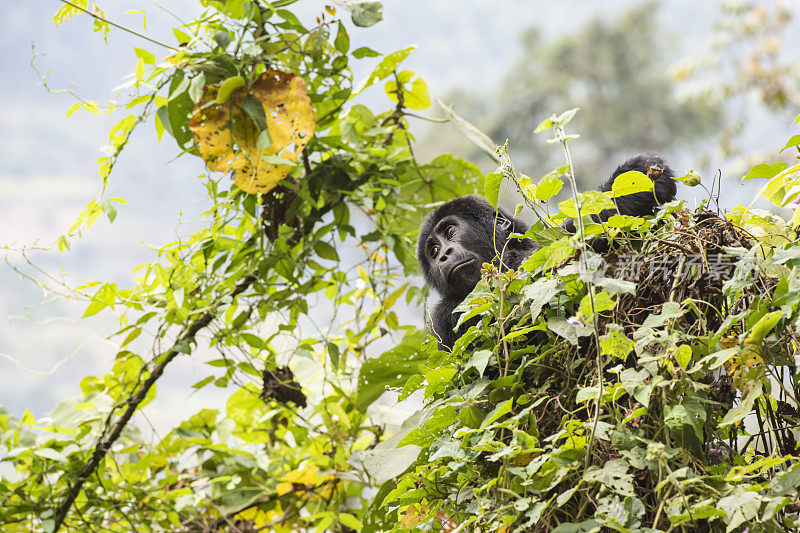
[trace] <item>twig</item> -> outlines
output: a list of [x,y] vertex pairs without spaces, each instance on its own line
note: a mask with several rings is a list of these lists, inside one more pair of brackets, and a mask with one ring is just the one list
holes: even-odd
[[158,45],[175,51],[180,51],[180,49],[158,41],[132,30],[115,23],[67,0],[58,0],[61,2],[87,14],[94,18],[119,29]]
[[[160,356],[160,361],[139,388],[127,401],[127,407],[124,412],[107,435],[103,432],[98,439],[91,457],[78,472],[75,483],[71,485],[64,500],[59,506],[56,512],[53,531],[58,531],[87,479],[93,474],[108,451],[121,434],[133,415],[152,387],[162,374],[167,365],[178,355],[183,352],[183,347],[189,342],[194,341],[198,333],[212,322],[221,303],[219,301],[213,308],[195,320],[178,339],[169,350]],[[259,278],[254,274],[250,274],[240,282],[229,297],[234,298],[246,290]]]
[[587,246],[580,204],[574,172],[574,166],[567,143],[568,140],[562,125],[558,125],[555,131],[556,137],[561,143],[569,169],[568,180],[570,185],[576,212],[577,228],[581,246],[580,260],[583,271],[587,273],[586,282],[592,316],[592,322],[596,352],[598,387],[598,395],[592,429],[589,437],[585,462],[585,468],[589,468],[596,433],[599,422],[602,399],[604,390],[603,383],[603,366],[601,358],[601,349],[599,341],[599,327],[594,298],[594,285],[589,275],[588,263],[586,259]]

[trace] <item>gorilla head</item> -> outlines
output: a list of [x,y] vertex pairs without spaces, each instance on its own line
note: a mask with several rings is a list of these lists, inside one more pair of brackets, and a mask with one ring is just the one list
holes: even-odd
[[[597,190],[607,192],[612,191],[613,182],[619,175],[631,171],[639,171],[652,179],[654,191],[639,192],[615,198],[616,208],[604,210],[590,218],[598,222],[607,220],[612,216],[618,213],[625,215],[640,217],[653,215],[659,206],[675,199],[677,188],[674,171],[668,166],[663,158],[654,154],[639,154],[627,160],[616,168],[608,180],[599,186]],[[603,253],[608,250],[608,240],[601,238],[597,238],[590,244],[597,253]],[[570,233],[576,233],[574,219],[567,219],[561,226]]]
[[475,196],[465,196],[454,199],[431,212],[422,223],[417,249],[417,256],[427,283],[443,297],[431,312],[433,333],[439,337],[441,345],[450,347],[463,331],[456,335],[453,331],[458,317],[451,312],[472,290],[479,281],[482,264],[502,258],[501,268],[517,268],[526,257],[539,247],[537,242],[529,239],[507,239],[513,233],[524,233],[528,228],[527,224],[515,218],[502,209],[496,209],[485,199]]
[[[617,176],[630,171],[638,171],[653,179],[654,192],[640,192],[620,197],[615,200],[620,213],[632,216],[648,216],[653,214],[657,207],[674,199],[677,191],[674,171],[668,166],[662,157],[652,154],[640,154],[627,160],[616,168],[609,179],[597,189],[601,191],[610,191]],[[615,210],[606,210],[599,215],[599,219],[606,220],[618,211]]]

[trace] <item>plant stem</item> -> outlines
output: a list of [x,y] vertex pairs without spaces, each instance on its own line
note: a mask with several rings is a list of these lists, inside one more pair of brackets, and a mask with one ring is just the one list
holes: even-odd
[[587,289],[592,315],[592,323],[597,360],[598,394],[592,428],[587,445],[585,469],[591,464],[591,457],[597,428],[599,423],[601,403],[604,392],[601,353],[599,341],[599,328],[594,298],[594,285],[591,278],[586,257],[587,246],[574,171],[574,167],[563,126],[559,125],[555,129],[555,134],[562,146],[567,164],[569,168],[568,178],[575,207],[578,233],[580,244],[580,261],[582,269],[587,275],[586,280]]

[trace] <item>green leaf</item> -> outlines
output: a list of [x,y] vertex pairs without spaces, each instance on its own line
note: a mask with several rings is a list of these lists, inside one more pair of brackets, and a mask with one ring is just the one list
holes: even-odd
[[229,32],[225,30],[219,30],[214,34],[213,39],[216,44],[223,50],[227,49],[231,42],[231,37]]
[[780,162],[781,163],[767,164],[760,164],[753,167],[742,180],[759,179],[771,179],[784,170],[790,165],[788,163]]
[[573,108],[567,111],[566,111],[559,116],[556,121],[560,126],[564,126],[568,124],[576,114],[579,110],[579,108]]
[[654,187],[652,180],[642,173],[637,171],[628,171],[616,177],[612,186],[612,193],[615,198],[640,192],[652,192]]
[[398,83],[394,80],[388,80],[385,86],[385,91],[388,97],[394,102],[399,102],[398,90],[402,91],[404,106],[410,109],[419,110],[423,110],[430,107],[430,99],[427,86],[422,78],[413,72],[409,71],[403,71],[397,74],[397,79],[400,84],[400,89],[398,89]]
[[[563,201],[558,204],[558,207],[561,212],[568,217],[572,218],[576,218],[578,212],[573,198],[569,198],[568,200]],[[583,206],[584,201],[584,197],[583,193],[578,193],[578,199],[579,205]],[[582,215],[584,214],[581,210]]]
[[575,253],[575,247],[570,237],[564,237],[534,252],[520,267],[526,270],[532,271],[538,268],[547,269],[560,265]]
[[176,307],[179,309],[183,307],[184,299],[184,294],[185,292],[183,287],[179,287],[173,291],[173,298],[175,302]]
[[679,346],[674,355],[676,361],[680,367],[685,371],[688,367],[688,366],[692,359],[692,348],[688,345],[684,344]]
[[523,289],[523,302],[529,302],[531,319],[532,322],[538,317],[542,310],[558,292],[558,287],[559,283],[557,279],[545,279],[537,280]]
[[583,193],[583,202],[581,206],[581,211],[584,216],[589,215],[598,214],[607,209],[615,209],[615,205],[609,196],[600,191],[590,190]]
[[473,353],[473,354],[467,362],[465,366],[465,371],[471,368],[475,368],[478,372],[480,376],[483,376],[486,367],[492,354],[491,350],[479,350]]
[[475,429],[479,428],[485,414],[477,407],[473,405],[466,405],[459,410],[458,419],[461,424],[466,427]]
[[551,176],[546,176],[536,185],[535,200],[545,202],[560,192],[563,186],[563,181],[557,177]]
[[800,134],[792,136],[786,144],[779,152],[780,153],[789,148],[794,147],[800,145]]
[[257,140],[256,145],[259,150],[265,150],[271,146],[272,146],[273,142],[268,129],[264,128],[259,134]]
[[697,396],[687,393],[679,402],[664,406],[664,423],[670,428],[672,436],[681,446],[690,450],[699,458],[703,455],[702,445],[703,431],[707,416],[704,408]]
[[236,75],[228,78],[222,82],[217,92],[216,102],[220,104],[227,102],[230,98],[235,90],[246,85],[246,80],[241,76]]
[[336,50],[342,54],[346,54],[348,52],[350,45],[350,41],[345,26],[340,20],[338,24],[338,29],[336,37],[334,41],[334,46]]
[[503,175],[500,171],[494,173],[490,173],[486,175],[484,183],[485,195],[490,204],[494,207],[498,208],[500,186],[502,185]]
[[241,100],[241,101],[238,105],[253,121],[261,132],[267,131],[267,123],[265,110],[261,102],[254,95],[248,95]]
[[213,376],[207,376],[207,377],[197,382],[192,385],[192,388],[196,389],[200,389],[204,387],[211,382],[214,381],[215,377]]
[[449,383],[458,371],[454,368],[447,366],[436,368],[429,368],[423,365],[419,368],[423,371],[425,378],[429,385],[437,385]]
[[472,308],[467,312],[462,314],[457,323],[457,327],[470,319],[475,316],[481,315],[491,310],[492,306],[492,302],[488,302]]
[[555,114],[549,118],[543,121],[535,128],[534,133],[539,133],[547,130],[552,128],[556,119]]
[[378,448],[371,450],[357,452],[366,470],[378,486],[406,471],[416,460],[422,450],[420,446],[411,444],[397,448]]
[[60,452],[51,448],[42,448],[34,450],[34,454],[43,458],[48,459],[54,460],[60,462],[67,462],[68,458]]
[[794,489],[800,484],[800,466],[796,462],[790,471],[774,482],[773,488],[776,496],[782,496],[787,494]]
[[396,68],[416,47],[415,45],[391,53],[385,56],[375,68],[370,75],[357,85],[353,93],[354,96],[360,93],[368,87],[390,75]]
[[739,350],[739,346],[736,346],[715,352],[704,357],[697,362],[694,367],[703,372],[710,372],[721,366],[731,358],[737,354]]
[[762,389],[762,384],[760,381],[756,381],[744,399],[740,401],[740,403],[728,411],[719,425],[719,427],[723,427],[734,424],[744,419],[753,409],[754,404],[757,398],[761,395]]
[[489,413],[481,424],[480,429],[484,429],[499,419],[506,414],[510,412],[513,404],[513,399],[508,399],[508,400],[498,405]]
[[328,243],[324,241],[316,241],[313,246],[316,254],[322,258],[337,262],[339,261],[339,257],[334,247]]
[[780,309],[767,314],[757,321],[748,333],[747,338],[752,341],[762,341],[777,324],[783,316],[783,313]]
[[437,104],[443,109],[449,121],[453,123],[466,137],[482,150],[497,163],[500,163],[500,158],[497,153],[498,147],[491,138],[476,127],[456,114],[453,109],[443,103],[440,99],[436,99]]
[[[302,25],[296,15],[291,12],[290,10],[280,9],[274,12],[286,22],[279,24],[279,26],[298,31],[304,34],[309,33],[307,29]],[[271,2],[273,7],[278,7],[278,2]],[[288,5],[287,3],[282,5]]]
[[635,343],[631,340],[622,331],[614,331],[601,337],[600,344],[603,354],[612,356],[618,359],[626,360],[628,356],[635,348]]
[[107,200],[103,200],[100,204],[103,212],[108,216],[109,222],[113,223],[116,218],[117,214],[116,208]]
[[[594,312],[599,313],[605,312],[613,309],[615,304],[614,300],[608,293],[600,291],[594,297]],[[592,311],[591,300],[588,294],[582,298],[579,309],[582,314],[587,317],[591,317],[593,313]]]
[[190,42],[191,38],[189,35],[177,28],[172,28],[173,35],[174,35],[178,43],[182,45]]
[[360,47],[352,52],[352,55],[357,59],[361,59],[365,57],[377,57],[381,54],[367,47]]
[[184,93],[190,87],[190,81],[184,74],[181,78],[179,83],[175,86],[170,88],[170,92],[167,99],[169,101],[173,100]]
[[143,61],[146,64],[152,65],[155,64],[155,56],[151,53],[146,50],[140,48],[134,47],[134,51],[137,57]]
[[427,361],[427,354],[420,348],[427,335],[423,330],[413,330],[406,334],[402,341],[395,347],[374,358],[367,359],[363,364],[359,372],[355,404],[357,408],[363,411],[389,388],[400,388],[411,375],[419,374],[419,365]]
[[96,296],[95,296],[83,314],[83,318],[95,315],[106,307],[108,306],[106,302]]
[[648,315],[643,324],[643,326],[653,328],[660,327],[666,323],[669,320],[682,316],[685,311],[681,309],[680,303],[674,302],[665,302],[662,307],[662,312],[655,315]]
[[339,513],[338,518],[340,523],[349,528],[356,531],[360,531],[363,529],[363,525],[354,515],[347,513]]
[[[193,134],[189,128],[190,115],[194,107],[194,103],[186,90],[179,93],[176,97],[168,102],[166,106],[160,108],[157,112],[160,120],[166,131],[175,138],[181,148],[187,148],[193,141]],[[170,94],[185,81],[183,71],[178,70],[173,76],[170,87]]]
[[382,20],[382,2],[376,2],[360,1],[360,2],[345,4],[345,5],[351,12],[351,19],[354,24],[359,27],[369,27]]

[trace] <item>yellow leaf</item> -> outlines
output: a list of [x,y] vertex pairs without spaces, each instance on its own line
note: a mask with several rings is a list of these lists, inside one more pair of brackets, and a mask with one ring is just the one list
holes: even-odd
[[427,518],[429,511],[429,506],[425,504],[412,504],[398,511],[399,525],[405,528],[412,529],[416,528],[423,520]]
[[271,523],[280,519],[283,513],[279,504],[276,509],[272,509],[266,511],[257,507],[250,508],[236,514],[235,517],[238,520],[252,520],[255,527],[261,527]]
[[311,466],[300,469],[293,470],[281,476],[280,481],[285,482],[289,482],[301,484],[309,484],[313,485],[317,483],[317,472],[315,466]]
[[279,483],[276,487],[276,491],[278,495],[278,496],[282,496],[291,492],[293,487],[292,483],[286,482],[281,482],[283,483]]
[[76,102],[67,110],[65,119],[69,117],[80,109],[82,105],[80,102]]
[[[288,175],[292,166],[275,161],[275,157],[295,163],[316,129],[312,104],[306,91],[304,80],[299,76],[269,69],[246,91],[236,91],[230,100],[221,104],[215,102],[219,88],[215,86],[205,86],[203,96],[195,108],[190,124],[196,144],[208,168],[213,171],[226,172],[233,170],[236,184],[246,193],[259,194],[267,192]],[[263,105],[267,127],[272,143],[263,149],[258,149],[257,140],[260,133],[256,124],[237,104],[250,94]]]
[[68,20],[76,14],[83,13],[80,9],[73,7],[73,5],[84,8],[87,8],[87,0],[73,0],[72,5],[67,4],[62,6],[56,13],[54,16],[54,21],[55,25],[59,25]]
[[137,82],[142,82],[142,81],[144,77],[144,61],[140,58],[137,63],[135,70],[135,77]]

